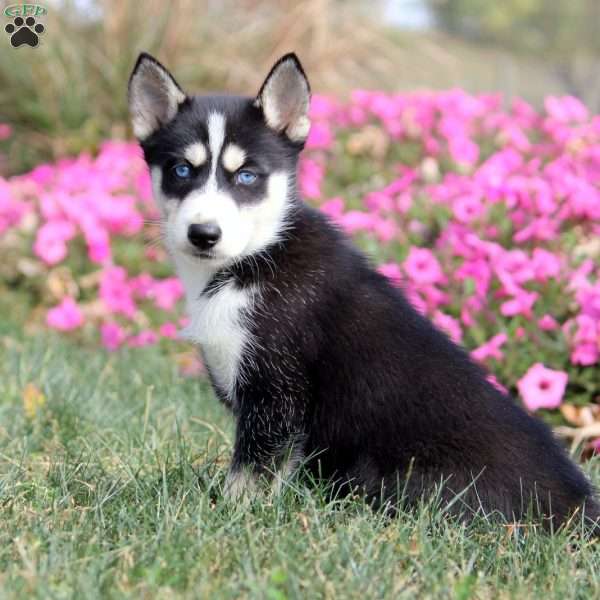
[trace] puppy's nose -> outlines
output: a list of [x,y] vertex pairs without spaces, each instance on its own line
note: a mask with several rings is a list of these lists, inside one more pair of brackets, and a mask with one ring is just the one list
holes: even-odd
[[188,239],[192,245],[201,250],[207,250],[213,247],[219,240],[221,236],[221,229],[217,224],[213,222],[201,224],[193,224],[188,227]]

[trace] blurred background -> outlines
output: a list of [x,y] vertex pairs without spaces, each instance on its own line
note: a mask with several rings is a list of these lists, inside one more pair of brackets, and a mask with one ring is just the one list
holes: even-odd
[[568,93],[580,97],[594,112],[600,110],[600,79],[597,66],[600,53],[600,2],[596,0],[423,0],[190,0],[129,2],[121,0],[46,0],[42,42],[37,49],[2,47],[0,54],[0,123],[8,123],[13,134],[0,141],[0,175],[20,173],[43,161],[94,149],[102,139],[129,136],[125,91],[128,76],[139,50],[149,51],[168,64],[185,88],[196,91],[223,90],[253,94],[270,66],[278,56],[293,49],[302,57],[315,91],[344,97],[351,89],[414,90],[460,87],[472,92],[501,91],[507,100],[518,95],[539,106],[544,95]]

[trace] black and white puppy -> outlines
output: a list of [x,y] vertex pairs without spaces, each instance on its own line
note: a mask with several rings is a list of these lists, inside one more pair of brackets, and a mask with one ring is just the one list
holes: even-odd
[[297,161],[309,131],[310,87],[296,55],[287,54],[274,65],[256,98],[187,95],[164,67],[148,54],[140,55],[129,82],[129,101],[134,132],[143,148],[163,220],[166,244],[185,288],[190,322],[184,334],[200,348],[217,395],[237,418],[235,448],[225,488],[231,499],[253,489],[261,475],[274,475],[275,483],[292,471],[302,459],[315,475],[337,482],[341,491],[358,487],[373,500],[411,504],[438,489],[446,501],[461,493],[455,511],[497,511],[509,519],[523,517],[533,501],[537,514],[558,525],[577,509],[584,509],[590,519],[600,516],[591,485],[554,439],[548,428],[491,385],[480,367],[408,303],[403,294],[372,268],[365,257],[319,212],[302,203],[296,188]]

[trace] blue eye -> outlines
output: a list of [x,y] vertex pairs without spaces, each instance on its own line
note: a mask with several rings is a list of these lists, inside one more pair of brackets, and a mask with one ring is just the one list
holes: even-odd
[[258,175],[251,171],[245,170],[240,170],[236,175],[235,179],[237,184],[246,185],[250,185],[254,183],[257,179]]
[[184,163],[175,165],[173,170],[176,176],[181,179],[187,179],[191,177],[192,172],[190,166]]

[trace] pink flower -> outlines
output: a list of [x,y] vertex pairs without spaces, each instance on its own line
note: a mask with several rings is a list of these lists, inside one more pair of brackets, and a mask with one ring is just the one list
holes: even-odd
[[500,348],[505,344],[508,339],[507,333],[501,333],[494,336],[486,342],[471,352],[471,356],[477,361],[482,362],[489,358],[493,358],[499,361],[503,359],[504,355]]
[[568,381],[568,375],[566,372],[553,370],[545,367],[542,363],[535,363],[517,383],[517,387],[525,405],[530,411],[534,411],[543,408],[551,409],[556,408],[561,404]]
[[84,321],[83,315],[80,309],[72,297],[65,297],[59,305],[47,311],[46,322],[48,326],[61,331],[69,331],[80,327]]
[[468,165],[474,165],[479,160],[479,146],[474,142],[466,137],[455,137],[449,140],[449,150],[452,157],[456,162]]
[[152,181],[149,172],[145,169],[144,171],[140,172],[135,181],[135,187],[137,192],[137,196],[144,202],[150,202],[152,199]]
[[[581,265],[571,272],[568,288],[570,290],[581,291],[579,290],[587,289],[590,285],[588,278],[595,268],[595,262],[591,259],[586,259],[581,264]],[[577,298],[579,303],[582,304],[582,299]]]
[[576,298],[581,307],[583,314],[594,318],[600,320],[600,280],[595,285],[583,284],[576,294]]
[[311,97],[310,108],[310,118],[314,120],[322,119],[323,120],[331,119],[335,114],[338,108],[335,99],[323,95],[315,94]]
[[124,268],[120,267],[109,267],[104,270],[101,278],[99,295],[101,299],[110,312],[119,313],[131,318],[135,315],[136,310],[136,306],[133,300],[131,287],[127,281],[127,274]]
[[363,212],[364,211],[351,210],[340,216],[338,222],[345,231],[350,234],[360,231],[368,231],[372,229],[376,220],[376,216],[371,213]]
[[521,314],[530,319],[532,315],[532,309],[539,296],[538,292],[526,292],[521,290],[516,295],[516,297],[503,303],[500,308],[501,314],[505,316],[515,316]]
[[409,286],[405,291],[407,297],[411,305],[420,313],[424,315],[427,313],[427,303],[423,299],[417,290],[413,286]]
[[158,340],[158,335],[152,330],[147,329],[141,331],[136,335],[129,338],[127,342],[130,347],[141,347],[155,344]]
[[460,344],[462,341],[463,333],[459,321],[451,316],[446,314],[438,310],[433,314],[433,320],[434,324],[444,331],[456,344]]
[[102,343],[105,348],[110,351],[114,351],[122,345],[126,336],[124,330],[116,323],[112,322],[102,323],[100,330]]
[[469,306],[463,305],[461,308],[461,320],[466,327],[472,327],[476,322],[472,311]]
[[138,276],[131,278],[128,283],[130,292],[138,298],[143,299],[147,299],[153,297],[155,282],[154,278],[149,273],[143,273]]
[[[593,318],[586,314],[581,313],[574,319],[568,320],[562,327],[564,333],[571,346],[571,363],[586,366],[590,366],[600,362],[600,321]],[[573,326],[577,326],[573,334]]]
[[443,305],[449,304],[449,296],[434,285],[430,284],[421,284],[417,286],[419,292],[426,302],[429,311],[432,311]]
[[0,141],[8,139],[12,134],[12,127],[7,123],[0,123]]
[[378,218],[374,220],[373,227],[374,232],[377,237],[380,241],[384,243],[388,243],[396,237],[397,232],[397,228],[396,224],[394,220],[389,219]]
[[0,176],[0,235],[9,228],[19,225],[24,216],[32,211],[32,207],[29,203],[21,201],[14,197],[11,186]]
[[600,349],[598,344],[584,342],[576,346],[571,353],[570,358],[572,364],[578,364],[584,366],[590,366],[600,362]]
[[396,209],[400,214],[404,214],[408,212],[412,206],[413,202],[412,196],[410,192],[406,191],[399,194],[396,201]]
[[463,223],[469,223],[478,218],[483,214],[484,210],[483,206],[479,198],[471,195],[463,196],[456,199],[453,206],[455,219]]
[[394,202],[392,198],[388,193],[380,192],[371,192],[364,198],[364,203],[367,208],[372,211],[382,211],[391,212],[394,207]]
[[509,393],[507,388],[499,382],[499,380],[492,374],[488,374],[487,379],[488,382],[490,383],[497,389],[504,394],[508,394]]
[[312,159],[304,158],[300,163],[298,178],[299,186],[303,196],[307,198],[319,198],[321,195],[321,187],[324,174],[324,170],[322,166]]
[[550,96],[545,99],[544,104],[546,111],[550,117],[562,123],[567,123],[571,121],[580,122],[587,120],[589,116],[588,110],[580,100],[572,96],[564,96],[562,97]]
[[402,272],[398,264],[394,263],[386,263],[379,266],[377,270],[382,274],[390,279],[395,285],[399,285],[402,280]]
[[577,343],[597,343],[600,339],[600,321],[593,318],[586,314],[581,314],[576,317],[575,321],[578,328],[573,339]]
[[88,248],[88,256],[91,261],[97,263],[102,263],[108,260],[111,256],[109,235],[105,228],[99,225],[95,220],[91,220],[83,226],[84,236],[86,240]]
[[552,253],[542,248],[534,248],[531,263],[537,281],[544,282],[550,279],[556,279],[560,275],[561,267],[561,261],[559,257]]
[[413,246],[410,250],[408,256],[403,264],[404,270],[409,278],[417,284],[432,284],[444,282],[444,276],[440,265],[437,259],[430,250]]
[[320,210],[327,215],[333,220],[338,220],[342,215],[345,209],[344,202],[343,198],[339,197],[335,197],[325,202],[320,205]]
[[67,256],[67,249],[66,242],[75,236],[75,227],[71,222],[62,220],[49,222],[42,225],[38,231],[34,245],[34,253],[47,264],[52,265],[59,263]]
[[306,141],[306,149],[328,149],[332,146],[334,138],[328,123],[323,121],[318,121],[312,123],[308,137]]
[[535,272],[530,257],[521,250],[515,249],[507,251],[502,254],[494,261],[497,273],[502,282],[505,283],[505,287],[510,287],[512,283],[522,284],[531,280],[535,277]]
[[178,335],[178,331],[177,327],[174,323],[170,322],[166,322],[159,327],[159,334],[163,337],[171,339],[176,339]]
[[458,281],[463,281],[470,279],[474,284],[477,295],[481,297],[485,297],[488,291],[492,275],[489,263],[484,258],[480,258],[473,260],[465,261],[462,266],[455,271],[454,276]]
[[171,311],[182,297],[184,292],[183,287],[179,279],[175,278],[168,278],[156,282],[153,286],[152,295],[156,306],[166,311]]
[[549,314],[545,314],[537,322],[539,327],[544,331],[552,331],[558,329],[559,325],[557,321]]

